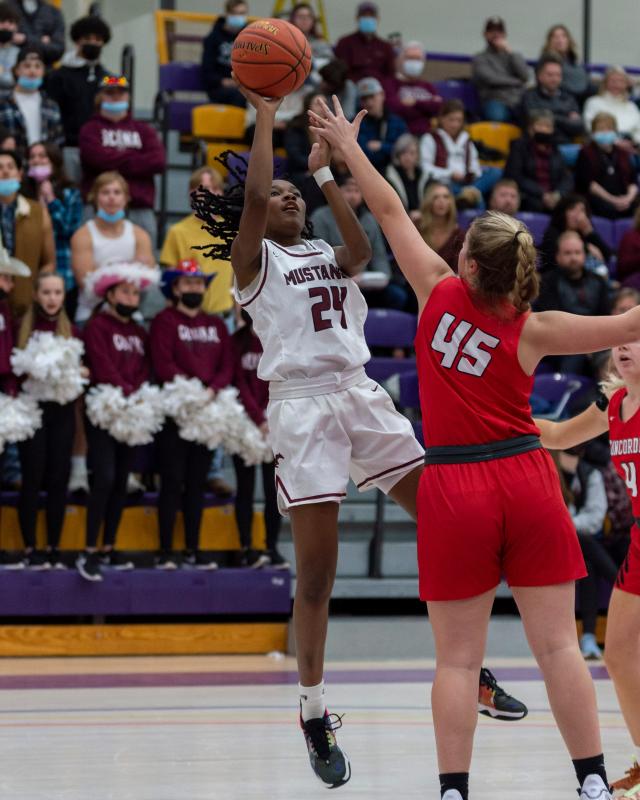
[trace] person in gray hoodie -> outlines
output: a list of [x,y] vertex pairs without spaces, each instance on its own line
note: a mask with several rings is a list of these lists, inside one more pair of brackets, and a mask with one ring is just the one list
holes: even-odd
[[472,63],[472,77],[477,88],[482,105],[483,118],[490,121],[509,122],[514,120],[514,111],[519,104],[529,77],[529,72],[526,62],[521,54],[513,52],[506,38],[506,26],[501,17],[489,17],[485,24],[484,35],[488,48],[475,56]]

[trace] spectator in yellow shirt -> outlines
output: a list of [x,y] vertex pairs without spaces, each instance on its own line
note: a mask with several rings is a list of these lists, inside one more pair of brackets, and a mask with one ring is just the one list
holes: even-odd
[[[160,255],[160,261],[163,268],[171,267],[185,259],[196,259],[202,271],[208,274],[216,273],[216,279],[211,281],[206,292],[202,308],[206,313],[225,315],[233,310],[232,285],[232,269],[229,261],[215,260],[204,257],[202,250],[193,249],[195,245],[212,245],[211,236],[200,228],[202,224],[192,213],[169,228]],[[222,194],[224,182],[219,172],[209,167],[201,167],[190,176],[189,192],[201,186],[217,194]]]

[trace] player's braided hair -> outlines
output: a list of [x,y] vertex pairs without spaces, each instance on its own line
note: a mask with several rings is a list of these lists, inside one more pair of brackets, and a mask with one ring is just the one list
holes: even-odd
[[539,289],[539,281],[536,263],[536,251],[531,234],[523,223],[511,216],[498,212],[491,211],[475,219],[468,233],[468,257],[478,263],[478,289],[491,300],[509,296],[518,311],[522,313],[529,310],[531,301],[537,297]]
[[[228,149],[215,158],[234,179],[234,183],[221,195],[214,194],[207,189],[200,187],[190,193],[191,207],[196,217],[203,223],[202,228],[216,240],[210,244],[194,246],[194,249],[202,250],[205,257],[230,261],[231,253],[231,246],[238,233],[240,221],[244,205],[246,177],[248,166],[248,157]],[[303,238],[309,239],[313,237],[313,228],[308,218],[301,233]]]

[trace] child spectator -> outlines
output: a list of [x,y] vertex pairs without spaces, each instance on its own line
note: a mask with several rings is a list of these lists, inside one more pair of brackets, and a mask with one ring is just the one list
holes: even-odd
[[634,212],[633,226],[624,233],[619,245],[617,263],[617,278],[622,281],[634,274],[640,272],[640,205]]
[[[201,309],[208,314],[228,315],[232,311],[233,303],[231,292],[232,284],[232,269],[229,261],[215,260],[205,257],[199,246],[203,245],[210,246],[212,242],[211,236],[202,230],[202,224],[192,213],[170,227],[160,254],[161,265],[166,268],[172,268],[175,264],[188,259],[195,259],[202,273],[216,276],[216,281],[207,281],[208,285]],[[191,174],[189,185],[189,192],[202,187],[216,194],[222,194],[224,184],[220,173],[209,167],[203,167]]]
[[17,149],[24,153],[28,145],[38,141],[47,140],[62,147],[64,136],[60,110],[57,103],[45,94],[41,89],[45,72],[45,67],[42,52],[34,47],[23,47],[20,51],[14,68],[15,86],[13,92],[0,103],[0,124],[14,137]]
[[77,289],[71,263],[71,238],[82,223],[83,207],[80,191],[69,179],[65,173],[61,151],[55,144],[44,142],[36,142],[29,147],[27,176],[23,182],[23,192],[26,197],[40,202],[48,211],[52,221],[56,256],[56,271],[63,278],[65,285],[65,308],[70,318],[74,319],[77,302]]
[[521,202],[520,195],[517,183],[512,178],[501,178],[494,186],[491,192],[489,203],[489,210],[496,211],[514,216],[519,212]]
[[392,150],[391,164],[387,167],[385,174],[386,180],[395,188],[411,218],[416,222],[420,219],[420,206],[430,177],[420,164],[418,140],[409,132],[399,137]]
[[[64,403],[50,401],[40,403],[42,414],[42,424],[33,437],[18,444],[22,480],[18,506],[18,513],[21,531],[25,546],[26,566],[37,569],[64,566],[59,557],[58,547],[65,518],[66,499],[75,429],[75,405],[73,401]],[[57,273],[38,275],[35,287],[34,302],[21,321],[17,335],[16,348],[25,349],[33,332],[47,332],[66,339],[80,335],[73,328],[64,309],[65,291],[65,279]],[[36,530],[39,492],[46,487],[46,506],[47,552],[37,551]]]
[[[141,265],[120,262],[101,267],[94,277],[93,289],[100,304],[84,331],[85,356],[92,386],[101,384],[120,387],[125,397],[135,392],[150,377],[150,362],[147,332],[131,318],[139,307],[141,290],[147,287],[155,277],[153,270]],[[93,425],[87,417],[85,424],[88,445],[87,460],[91,480],[87,504],[85,552],[79,555],[76,564],[80,575],[88,581],[102,581],[101,566],[105,565],[118,569],[133,569],[133,562],[114,550],[117,534],[126,498],[128,477],[135,449],[117,440],[107,431]],[[103,528],[103,552],[98,552],[98,538]]]
[[591,125],[591,141],[581,149],[576,166],[576,189],[588,198],[595,214],[610,218],[617,218],[631,215],[638,201],[637,171],[632,157],[626,148],[618,146],[618,136],[615,117],[611,113],[600,112],[593,119]]
[[431,130],[433,118],[437,116],[443,102],[433,85],[422,78],[426,61],[424,47],[420,42],[412,41],[404,46],[398,58],[398,68],[394,77],[386,79],[383,84],[388,109],[404,119],[411,133],[419,137]]
[[508,122],[512,121],[527,83],[529,74],[527,65],[522,55],[513,51],[506,37],[506,27],[503,18],[495,16],[490,18],[485,22],[484,37],[487,43],[486,49],[474,57],[472,64],[472,75],[480,97],[484,119],[499,122]]
[[14,40],[20,46],[26,45],[30,48],[37,47],[43,52],[45,66],[50,66],[62,57],[65,44],[65,24],[62,12],[51,3],[44,0],[9,0],[8,4],[17,12],[19,18],[18,33]]
[[484,194],[488,194],[493,186],[501,176],[501,170],[497,168],[488,168],[483,171],[479,163],[478,152],[468,133],[465,129],[465,116],[463,104],[458,100],[448,100],[442,106],[439,116],[437,129],[423,136],[420,145],[422,167],[432,179],[447,185],[455,196],[459,196],[468,206],[484,208]]
[[569,30],[565,25],[560,24],[553,26],[548,30],[545,42],[541,52],[541,57],[551,54],[559,58],[562,66],[562,76],[561,89],[573,96],[580,107],[591,90],[590,76],[584,67],[578,61],[578,52],[577,45]]
[[630,98],[631,80],[623,68],[614,66],[607,69],[599,89],[598,94],[591,97],[585,102],[583,114],[586,130],[592,130],[592,123],[596,115],[603,112],[613,115],[616,121],[616,129],[623,138],[627,140],[629,149],[636,145],[640,144],[640,109]]
[[71,239],[71,249],[72,267],[76,283],[79,289],[75,321],[80,324],[85,323],[91,315],[95,302],[95,296],[85,288],[86,275],[111,262],[140,262],[150,266],[155,263],[149,233],[125,218],[125,211],[129,198],[128,184],[118,172],[106,172],[96,178],[88,196],[95,210],[95,219],[88,221],[78,229]]
[[339,100],[346,118],[352,120],[356,115],[358,108],[358,92],[355,84],[348,76],[348,68],[345,62],[339,59],[334,59],[318,70],[321,80],[318,88],[326,97],[331,97],[335,94]]
[[523,210],[550,213],[562,197],[573,189],[573,179],[564,162],[558,148],[554,143],[554,117],[548,109],[532,111],[526,134],[523,137],[512,142],[504,172],[504,176],[515,180],[520,191]]
[[559,143],[569,143],[576,137],[581,135],[584,131],[583,123],[578,104],[574,97],[562,88],[563,70],[562,60],[554,54],[546,54],[541,57],[536,66],[536,86],[525,91],[523,95],[520,110],[521,124],[525,125],[534,110],[546,109],[553,114],[554,121],[555,141]]
[[202,74],[207,93],[212,103],[218,103],[242,107],[246,107],[246,100],[240,92],[231,76],[231,54],[233,43],[238,34],[247,25],[248,5],[244,0],[226,0],[224,7],[225,14],[217,18],[210,32],[203,41],[202,60]]
[[0,90],[4,91],[13,89],[14,83],[13,69],[16,63],[20,49],[15,40],[18,29],[19,17],[15,9],[3,1],[0,5]]
[[399,136],[408,131],[403,118],[389,112],[385,105],[385,93],[380,81],[374,77],[368,77],[360,80],[357,85],[362,107],[368,112],[361,123],[358,138],[358,142],[369,159],[378,171],[383,172],[390,160],[392,147]]
[[441,256],[451,268],[457,273],[458,269],[458,257],[464,241],[465,233],[458,224],[455,202],[451,191],[447,185],[440,183],[432,183],[427,189],[420,208],[421,214],[417,227],[426,243]]
[[[161,384],[170,382],[178,376],[197,379],[210,390],[212,396],[232,382],[234,366],[229,337],[224,321],[201,311],[207,285],[215,276],[201,272],[197,260],[187,259],[164,271],[162,278],[162,292],[172,303],[155,317],[150,327],[150,347],[154,374]],[[177,565],[172,554],[172,539],[177,511],[182,508],[185,530],[186,550],[183,561],[202,569],[215,569],[218,564],[200,550],[200,533],[205,484],[213,453],[205,445],[183,439],[175,422],[168,417],[156,440],[161,487],[158,501],[158,517],[160,540],[160,552],[157,564],[159,569],[174,569]]]
[[349,78],[356,83],[367,77],[374,77],[380,82],[392,77],[395,71],[395,55],[392,45],[377,35],[379,22],[379,10],[377,4],[372,2],[361,2],[356,10],[357,31],[341,38],[335,46],[335,56],[347,64],[349,71]]
[[[254,513],[254,496],[257,467],[247,466],[240,457],[234,455],[233,460],[236,476],[236,489],[235,512],[241,547],[243,567],[258,568],[267,565],[280,569],[289,569],[289,564],[278,551],[277,544],[281,521],[281,516],[278,509],[275,479],[275,461],[261,463],[264,498],[264,519],[266,531],[266,553],[252,549],[252,528]],[[243,309],[241,313],[244,324],[232,336],[235,371],[234,383],[238,389],[241,402],[252,421],[260,428],[264,435],[268,436],[268,427],[265,414],[269,397],[268,383],[257,377],[257,369],[262,349],[259,339],[253,331],[251,317]]]
[[7,250],[9,254],[24,262],[31,271],[32,278],[16,275],[11,299],[13,310],[19,316],[25,313],[31,304],[33,295],[33,280],[40,273],[55,271],[55,246],[51,219],[46,208],[36,201],[28,199],[19,193],[22,177],[21,160],[14,151],[0,151],[0,246]]
[[563,198],[556,206],[551,216],[550,224],[545,232],[540,250],[542,258],[541,270],[546,270],[554,265],[558,239],[563,232],[570,230],[577,232],[580,236],[585,248],[587,269],[596,270],[607,263],[612,254],[612,250],[595,229],[591,220],[590,210],[584,196],[577,194],[570,194]]
[[118,171],[128,183],[131,198],[129,213],[130,220],[145,229],[155,243],[157,224],[154,208],[155,193],[154,176],[165,169],[166,161],[164,148],[155,130],[151,125],[134,119],[131,114],[129,84],[125,76],[104,78],[96,97],[99,107],[93,117],[81,127],[79,135],[80,156],[83,170],[82,190],[86,198],[97,176],[106,171]]

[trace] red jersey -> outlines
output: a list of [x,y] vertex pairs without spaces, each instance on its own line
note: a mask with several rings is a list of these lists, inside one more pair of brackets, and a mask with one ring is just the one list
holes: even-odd
[[421,315],[415,342],[418,366],[424,437],[426,447],[473,445],[502,441],[526,435],[540,435],[533,421],[529,401],[534,378],[525,374],[518,360],[518,345],[527,314],[518,313],[513,305],[505,303],[498,313],[483,304],[462,279],[452,276],[436,285]]
[[608,409],[610,448],[612,461],[617,472],[625,483],[632,507],[634,517],[640,517],[640,498],[638,490],[638,482],[640,478],[640,410],[624,423],[621,417],[622,403],[627,393],[627,389],[623,388],[615,392],[610,401]]

